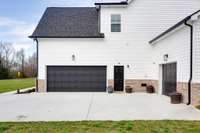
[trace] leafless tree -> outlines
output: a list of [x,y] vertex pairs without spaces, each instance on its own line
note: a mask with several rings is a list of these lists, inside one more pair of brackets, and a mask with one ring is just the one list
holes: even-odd
[[25,75],[28,77],[35,77],[37,72],[37,57],[36,53],[33,53],[31,57],[30,55],[25,64],[25,69],[24,67],[25,71]]
[[6,68],[10,69],[11,66],[14,60],[14,49],[11,43],[6,42],[2,42],[1,40],[0,45],[0,60],[2,65]]
[[25,59],[25,53],[23,48],[21,49],[20,50],[16,52],[16,63],[17,63],[19,67],[19,71],[21,71],[24,75],[24,71]]
[[4,50],[3,45],[3,44],[4,43],[0,42],[0,65],[3,66],[3,58],[4,60],[3,53],[3,48]]
[[18,50],[20,51],[15,51],[12,44],[7,42],[4,42],[0,41],[0,79],[11,78],[16,78],[17,73],[20,72],[21,72],[22,75],[20,75],[22,79],[22,77],[35,77],[37,72],[37,57],[36,53],[32,53],[34,54],[27,58],[26,58],[25,54],[25,50],[23,49]]
[[13,57],[14,53],[14,49],[11,43],[4,42],[6,43],[2,44],[4,45],[4,49],[5,59],[5,67],[9,69],[12,67],[13,61],[14,55]]
[[14,60],[14,49],[11,43],[6,42],[2,42],[1,40],[0,45],[0,79],[9,78],[10,78],[10,74],[11,68],[13,64]]

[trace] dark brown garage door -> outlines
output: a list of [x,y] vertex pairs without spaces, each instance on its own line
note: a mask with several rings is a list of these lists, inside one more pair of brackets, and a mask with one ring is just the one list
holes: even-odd
[[48,92],[105,92],[106,90],[106,66],[48,66],[47,69],[47,88]]
[[163,67],[162,74],[163,72],[162,77],[162,81],[163,95],[168,95],[168,97],[170,93],[176,92],[177,80],[177,68],[176,63],[171,63],[169,64],[164,64]]

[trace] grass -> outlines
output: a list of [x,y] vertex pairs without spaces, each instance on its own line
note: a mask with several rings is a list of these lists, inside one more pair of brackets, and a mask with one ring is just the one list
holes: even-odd
[[200,105],[199,105],[197,106],[195,107],[200,110]]
[[27,78],[25,79],[16,79],[4,80],[0,80],[0,93],[8,92],[10,91],[14,91],[18,89],[22,89],[35,86],[35,79],[33,78]]
[[3,133],[200,133],[200,121],[121,121],[117,122],[107,121],[97,121],[93,122],[89,121],[85,121],[81,122],[42,122],[20,123],[0,123],[0,132]]

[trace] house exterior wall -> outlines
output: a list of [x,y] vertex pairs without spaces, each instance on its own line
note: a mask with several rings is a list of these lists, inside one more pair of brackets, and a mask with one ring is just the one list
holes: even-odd
[[[154,71],[150,71],[153,64],[151,57],[152,50],[148,43],[150,40],[185,17],[186,16],[194,12],[200,8],[196,5],[200,5],[200,1],[196,0],[191,1],[183,0],[176,0],[172,1],[166,0],[156,0],[152,1],[142,0],[135,0],[127,7],[121,7],[115,8],[106,6],[101,8],[101,32],[105,34],[105,42],[109,43],[109,45],[114,47],[117,45],[126,45],[130,47],[127,50],[125,49],[118,48],[119,54],[123,56],[127,55],[127,58],[131,59],[132,65],[134,67],[134,71],[130,75],[139,79],[158,79],[158,75],[154,76]],[[110,33],[110,18],[111,14],[121,14],[122,26],[122,33]]]
[[[189,65],[187,61],[189,60],[188,51],[189,37],[187,28],[182,29],[181,35],[174,35],[178,37],[181,36],[179,40],[183,43],[182,45],[178,44],[175,46],[168,46],[174,49],[171,50],[167,48],[168,45],[172,45],[174,43],[172,38],[170,43],[165,41],[154,49],[148,42],[153,38],[183,18],[199,9],[200,0],[194,0],[190,1],[186,0],[175,0],[171,1],[167,0],[136,0],[126,7],[101,7],[101,21],[100,19],[101,33],[105,33],[105,38],[101,39],[93,38],[94,39],[88,38],[83,39],[78,38],[58,39],[54,38],[39,39],[39,72],[38,79],[42,81],[42,84],[46,84],[46,65],[107,65],[107,76],[108,84],[113,84],[114,66],[117,65],[124,65],[125,79],[126,85],[139,86],[135,88],[140,88],[141,81],[151,83],[158,89],[159,71],[159,64],[162,59],[162,55],[165,51],[163,47],[167,49],[170,53],[170,61],[177,61],[182,63],[177,66],[179,67],[184,66],[178,69],[179,77],[178,76],[180,82],[186,82],[188,79],[188,69]],[[111,14],[121,14],[122,26],[122,32],[118,33],[110,33],[110,19]],[[72,61],[72,55],[75,54],[75,61]],[[40,85],[44,87],[41,92],[45,91],[46,85]],[[181,48],[181,51],[176,52],[177,48]],[[183,41],[181,37],[185,37]],[[156,54],[160,54],[157,58]],[[138,90],[145,89],[142,88]]]
[[196,105],[200,104],[200,17],[197,22],[196,20],[193,25],[194,27],[194,36],[193,41],[194,39],[193,52],[193,79],[192,83],[193,81],[192,88],[192,102],[195,106]]
[[[154,72],[154,77],[159,77],[156,75],[160,75],[159,81],[159,93],[162,94],[162,64],[164,64],[176,62],[177,64],[177,91],[183,94],[183,102],[186,103],[187,103],[188,99],[188,88],[187,84],[189,80],[190,74],[190,30],[189,28],[185,26],[178,29],[177,30],[158,42],[152,46],[153,50],[153,56],[152,60],[156,63],[154,64],[152,69]],[[166,54],[168,54],[168,61],[164,61],[164,57],[162,57]]]
[[[159,73],[160,65],[168,63],[176,62],[177,64],[177,82],[188,82],[190,73],[190,30],[189,28],[185,26],[176,30],[176,32],[174,32],[169,36],[152,45],[152,56],[153,54],[152,60],[154,63],[152,69],[154,72],[153,77],[158,78]],[[168,61],[165,62],[164,59],[164,55],[167,54],[168,54]]]
[[[117,65],[124,65],[124,69],[125,83],[127,82],[127,85],[131,85],[130,80],[134,85],[137,80],[139,81],[143,80],[144,82],[142,83],[152,83],[150,77],[144,76],[138,72],[136,71],[135,73],[136,66],[135,66],[131,64],[136,64],[135,63],[134,59],[132,62],[132,59],[137,58],[135,54],[131,55],[131,49],[133,49],[133,46],[131,46],[124,44],[114,44],[106,43],[104,39],[39,39],[39,73],[38,77],[39,81],[43,81],[40,83],[42,83],[41,87],[46,87],[44,80],[46,80],[46,68],[48,65],[75,66],[107,66],[107,80],[111,80],[108,84],[113,81],[114,75],[114,66]],[[72,60],[72,55],[75,55],[75,61]],[[147,69],[146,71],[143,71],[143,73],[147,73]],[[40,92],[44,92],[43,88],[39,90],[43,90]],[[141,66],[143,66],[142,63]],[[129,67],[126,66],[129,65]],[[124,50],[119,50],[122,49]]]
[[[183,102],[186,103],[188,102],[188,84],[190,76],[190,28],[186,26],[183,26],[179,28],[174,32],[165,37],[152,46],[153,50],[153,60],[155,63],[153,67],[153,70],[155,75],[154,76],[161,74],[161,71],[158,70],[163,68],[160,67],[160,65],[168,63],[175,62],[177,63],[177,91],[183,94]],[[200,49],[200,30],[199,32],[200,24],[200,20],[196,20],[198,21],[193,22],[194,32],[193,41],[194,39],[193,48],[193,76],[191,94],[192,92],[191,103],[195,105],[200,104],[200,72],[199,68],[200,64],[200,53],[199,55]],[[167,53],[169,57],[167,62],[163,61],[163,56]],[[162,86],[161,82],[160,81],[159,88],[161,94]],[[158,79],[161,81],[162,79],[163,78]]]
[[193,61],[194,59],[193,66],[193,76],[194,74],[193,78],[193,82],[196,83],[200,83],[200,17],[197,22],[196,20],[193,25],[194,27],[194,39],[192,40],[194,40],[193,44],[194,42],[193,51],[194,58]]

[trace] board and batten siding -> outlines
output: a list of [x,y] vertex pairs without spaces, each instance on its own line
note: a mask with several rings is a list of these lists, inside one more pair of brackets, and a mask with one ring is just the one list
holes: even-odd
[[[152,54],[153,56],[154,51],[152,47],[148,42],[153,38],[188,15],[194,12],[199,8],[200,0],[135,0],[127,7],[101,7],[101,33],[105,34],[105,39],[89,38],[82,39],[78,38],[59,39],[53,38],[39,39],[39,72],[38,79],[46,79],[46,65],[106,65],[108,70],[107,71],[107,79],[113,79],[113,73],[114,65],[125,65],[125,79],[153,79],[158,80],[157,68],[154,60]],[[121,14],[122,26],[122,32],[118,33],[110,33],[110,14]],[[180,79],[186,80],[187,74],[187,70],[182,70],[185,74]],[[72,61],[72,57],[73,53],[75,56],[75,61]],[[184,50],[188,51],[186,44]],[[185,60],[190,57],[186,57],[187,51],[185,55]],[[182,29],[186,32],[188,32],[187,29]],[[189,43],[187,39],[185,43]],[[128,64],[130,67],[126,68]]]
[[196,83],[200,83],[200,17],[197,22],[196,20],[193,25],[194,25],[194,38],[193,53],[194,58],[193,56],[194,59],[193,66],[194,71],[193,69],[193,76],[194,74],[193,78],[193,82]]

